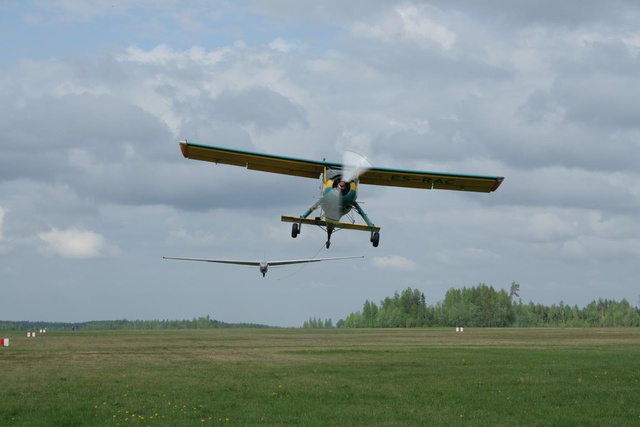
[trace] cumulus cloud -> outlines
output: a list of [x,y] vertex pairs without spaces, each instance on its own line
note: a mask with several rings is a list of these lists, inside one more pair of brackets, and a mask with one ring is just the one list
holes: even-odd
[[[477,280],[532,283],[595,282],[606,276],[601,295],[582,293],[580,298],[633,296],[639,254],[637,215],[640,204],[640,111],[638,1],[585,2],[544,0],[503,8],[499,2],[378,0],[321,3],[318,7],[294,0],[255,3],[133,0],[125,5],[105,1],[38,0],[7,8],[6,31],[15,35],[0,70],[0,123],[6,143],[0,145],[0,252],[9,258],[17,247],[28,252],[37,246],[49,256],[83,259],[117,255],[113,242],[127,248],[120,272],[140,271],[140,260],[204,250],[240,258],[271,244],[287,258],[306,251],[310,257],[325,240],[320,232],[308,232],[293,242],[278,216],[304,212],[317,196],[320,182],[183,159],[178,148],[178,139],[283,156],[339,161],[342,147],[361,150],[377,167],[505,176],[505,181],[495,194],[477,194],[368,187],[361,194],[367,212],[387,231],[370,269],[360,276],[367,290],[348,289],[355,301],[334,293],[326,313],[336,318],[371,295],[390,292],[384,273],[413,272],[419,281],[428,262],[429,281],[467,285]],[[566,288],[555,286],[532,289],[524,298],[544,302],[557,301]],[[16,264],[40,274],[49,274],[44,257],[21,256]],[[168,270],[143,269],[159,287],[176,288]],[[348,274],[339,266],[326,270],[328,283],[339,283]],[[236,283],[236,269],[220,270],[217,280]],[[200,308],[186,302],[189,310],[212,310],[211,299],[203,297]],[[611,294],[608,284],[616,282],[628,293]],[[288,297],[270,293],[278,302],[301,306]],[[349,242],[349,231],[336,237],[335,247]],[[16,283],[43,281],[18,275],[9,279]],[[46,45],[31,42],[33,33],[48,39]],[[88,271],[107,263],[81,263]],[[274,316],[292,316],[287,310],[272,310]],[[145,316],[174,316],[169,313],[146,312]],[[15,307],[21,317],[28,307]],[[107,282],[111,274],[95,274]]]
[[[231,53],[231,49],[227,47],[209,51],[199,46],[194,46],[185,51],[177,51],[164,44],[161,44],[149,50],[145,50],[135,46],[128,47],[124,53],[117,56],[118,60],[122,62],[128,62],[151,65],[168,66],[175,66],[182,69],[198,65],[215,65],[221,62],[227,54]],[[243,46],[243,44],[238,44],[237,47]]]
[[501,256],[489,249],[473,247],[469,247],[458,250],[442,250],[437,253],[435,257],[436,261],[448,265],[457,266],[461,266],[465,265],[469,266],[474,265],[480,265],[495,264],[501,260]]
[[374,257],[372,261],[374,267],[382,269],[405,271],[409,272],[418,270],[418,266],[416,263],[409,259],[399,255],[394,255],[386,257]]
[[444,25],[429,17],[429,13],[436,10],[414,5],[409,3],[396,6],[394,15],[387,15],[378,21],[372,22],[357,22],[352,29],[355,33],[365,37],[379,39],[387,42],[400,41],[414,43],[421,47],[436,46],[445,51],[449,50],[454,46],[456,39],[456,34]]
[[273,50],[284,53],[288,53],[294,50],[299,49],[304,49],[304,45],[294,42],[288,41],[279,37],[274,40],[267,45]]
[[77,228],[59,229],[54,227],[50,231],[39,233],[38,237],[45,245],[40,249],[45,255],[58,256],[73,259],[84,259],[99,258],[107,256],[112,256],[118,252],[117,248],[108,245],[103,236],[90,230],[85,230]]
[[171,243],[182,243],[190,245],[205,246],[215,244],[217,240],[211,233],[201,232],[196,233],[190,232],[184,229],[185,228],[181,228],[170,232],[170,239]]

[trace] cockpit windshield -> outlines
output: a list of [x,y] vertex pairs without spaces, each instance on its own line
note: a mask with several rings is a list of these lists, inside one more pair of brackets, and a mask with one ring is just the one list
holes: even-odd
[[342,170],[339,168],[331,168],[327,167],[326,172],[326,178],[329,179],[333,180],[334,179],[338,176],[341,176],[342,174]]

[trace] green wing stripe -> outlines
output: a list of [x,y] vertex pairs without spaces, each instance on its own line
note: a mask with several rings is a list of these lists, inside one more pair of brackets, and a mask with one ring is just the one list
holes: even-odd
[[360,179],[360,184],[402,187],[424,189],[436,189],[481,192],[491,192],[496,190],[503,181],[504,177],[470,175],[417,171],[374,168],[367,171]]
[[271,155],[255,153],[239,150],[201,145],[182,141],[180,144],[183,155],[188,158],[222,164],[245,167],[252,170],[298,176],[312,178],[316,179],[320,177],[324,169],[325,162],[321,162]]
[[[342,166],[338,163],[334,163],[293,158],[197,144],[181,140],[180,145],[183,156],[192,159],[243,167],[253,170],[318,179],[322,174],[325,167],[338,169]],[[361,175],[360,184],[425,189],[435,189],[480,192],[488,193],[495,191],[503,181],[504,177],[471,175],[378,168],[371,168]]]

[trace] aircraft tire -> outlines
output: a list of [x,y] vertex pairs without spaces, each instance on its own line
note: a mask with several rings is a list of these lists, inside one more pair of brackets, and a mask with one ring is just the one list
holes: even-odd
[[299,224],[295,223],[293,223],[292,226],[292,230],[291,234],[292,238],[296,238],[300,232],[300,229]]
[[371,241],[373,245],[373,247],[378,247],[379,243],[379,239],[380,237],[379,232],[374,232],[372,236]]

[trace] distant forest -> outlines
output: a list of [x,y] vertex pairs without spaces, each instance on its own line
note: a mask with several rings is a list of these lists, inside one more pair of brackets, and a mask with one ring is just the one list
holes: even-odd
[[[640,310],[625,299],[618,301],[600,298],[593,301],[583,308],[566,304],[562,301],[548,306],[531,302],[525,305],[519,297],[520,284],[513,282],[509,291],[496,289],[483,283],[474,287],[448,290],[443,300],[434,305],[427,305],[424,294],[417,289],[408,288],[382,300],[379,304],[366,300],[361,310],[350,314],[344,319],[339,320],[335,325],[331,319],[311,318],[303,323],[302,328],[404,328],[429,327],[640,327]],[[212,319],[208,315],[190,320],[115,320],[74,323],[23,321],[0,321],[0,331],[37,331],[44,328],[55,330],[124,330],[183,329],[250,328],[273,328],[267,325],[248,323],[227,323]]]
[[[459,289],[451,289],[446,292],[444,300],[432,306],[427,306],[423,292],[409,288],[400,293],[396,292],[393,297],[387,297],[378,304],[365,300],[362,310],[351,314],[337,323],[335,327],[360,328],[459,327],[632,327],[640,327],[640,310],[636,307],[631,306],[627,300],[618,301],[599,298],[593,301],[583,308],[566,304],[562,301],[548,306],[531,302],[525,305],[519,297],[519,284],[513,282],[509,292],[503,289],[499,291],[483,283],[475,287]],[[303,327],[326,327],[332,322],[310,319]]]
[[120,320],[94,321],[74,323],[56,322],[28,321],[0,321],[0,330],[5,331],[33,331],[37,332],[41,329],[60,330],[119,330],[186,329],[211,329],[234,328],[270,328],[270,326],[260,324],[246,323],[227,323],[211,319],[208,314],[206,317],[201,317],[190,320]]

